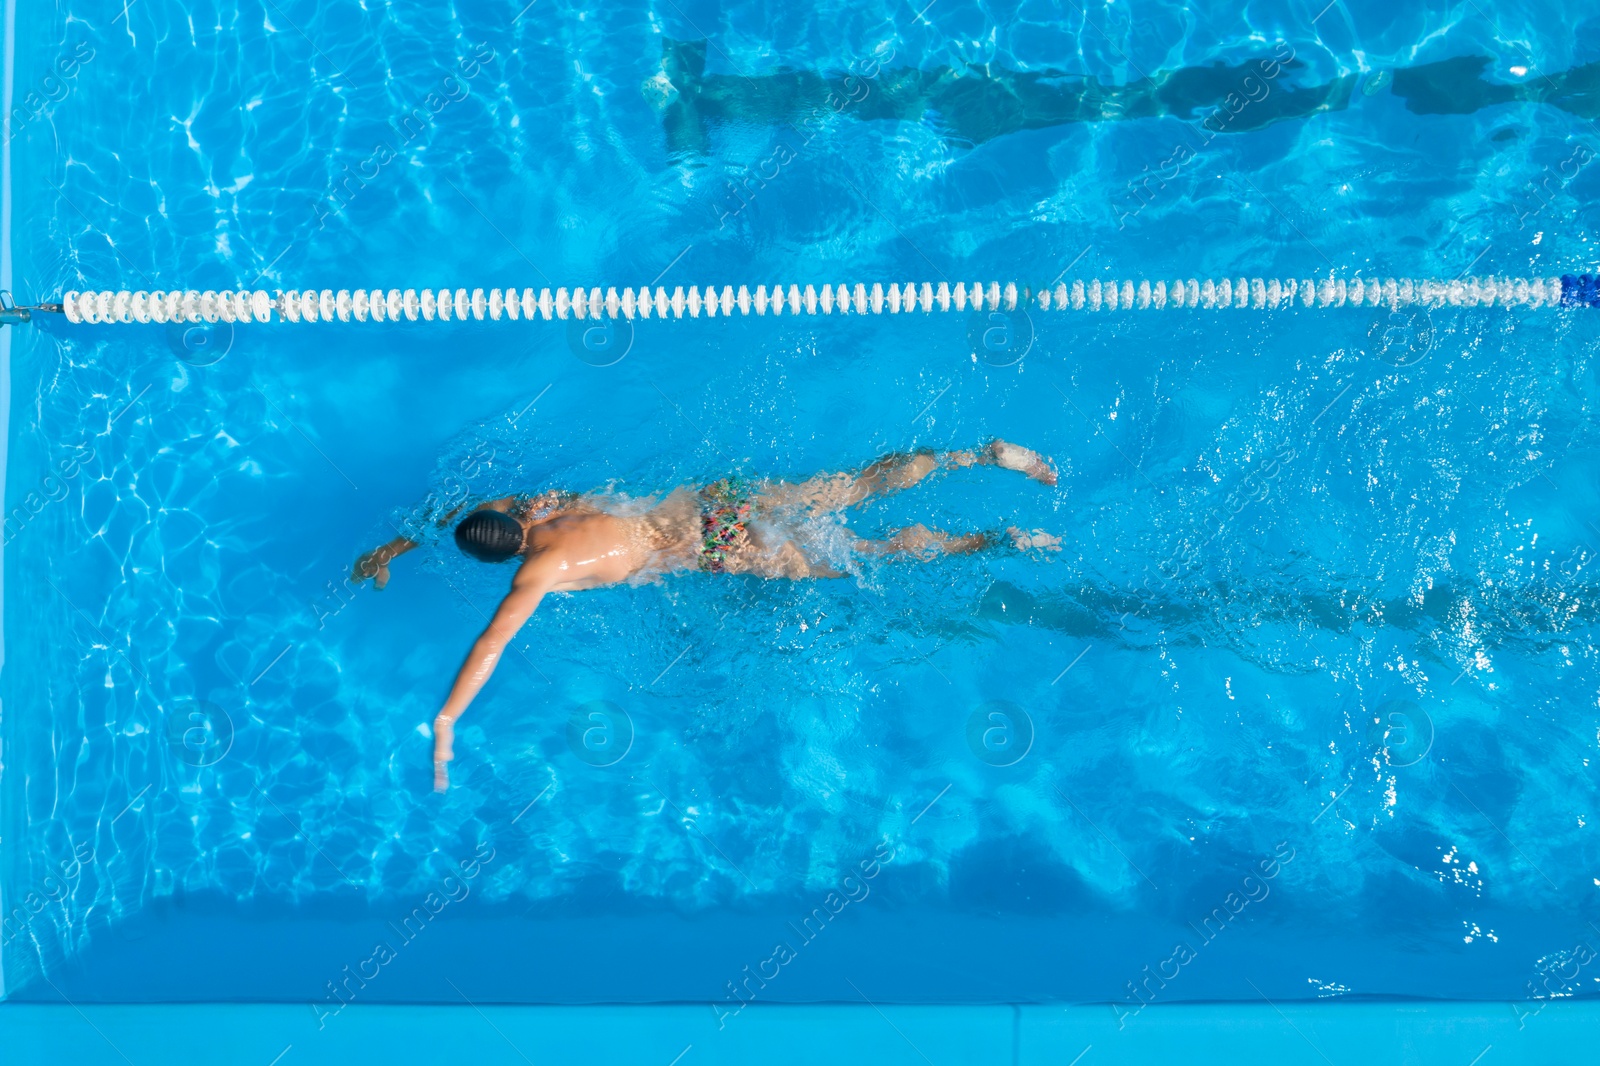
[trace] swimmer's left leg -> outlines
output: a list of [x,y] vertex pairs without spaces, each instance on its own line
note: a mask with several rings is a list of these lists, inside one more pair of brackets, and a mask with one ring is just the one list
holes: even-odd
[[1037,548],[1052,551],[1061,551],[1061,538],[1051,534],[1042,529],[1035,529],[1031,531],[1025,531],[1013,526],[1007,528],[1007,533],[1012,539],[1013,546],[1019,550],[1025,550]]
[[853,546],[856,552],[867,555],[907,554],[926,560],[945,554],[968,554],[989,547],[993,542],[989,534],[977,533],[955,536],[918,524],[898,530],[885,540],[856,539]]
[[[858,538],[854,541],[854,551],[866,555],[908,554],[925,560],[948,554],[967,554],[1002,545],[1004,538],[986,533],[952,535],[917,524],[897,531],[884,541]],[[1016,527],[1008,527],[1005,532],[1012,546],[1021,552],[1031,549],[1061,551],[1061,539],[1042,530],[1025,531]]]

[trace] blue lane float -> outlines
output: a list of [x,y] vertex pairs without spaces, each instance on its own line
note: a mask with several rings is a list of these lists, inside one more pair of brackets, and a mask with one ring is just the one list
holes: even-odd
[[1600,307],[1600,277],[1585,274],[1577,276],[1565,275],[1560,277],[1561,289],[1560,305],[1564,307]]

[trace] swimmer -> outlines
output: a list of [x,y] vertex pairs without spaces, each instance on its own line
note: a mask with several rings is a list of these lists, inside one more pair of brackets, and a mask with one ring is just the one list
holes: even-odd
[[[799,483],[753,482],[731,477],[703,487],[680,487],[648,510],[632,515],[605,509],[599,499],[559,491],[497,499],[480,504],[455,526],[455,542],[464,552],[484,562],[499,563],[522,557],[511,588],[467,657],[434,724],[435,790],[447,789],[455,723],[488,680],[507,645],[549,592],[576,591],[690,570],[796,580],[844,576],[804,534],[798,520],[840,512],[876,496],[909,488],[938,470],[990,465],[1019,472],[1045,485],[1056,485],[1056,471],[1046,458],[1025,448],[997,439],[977,450],[897,454],[878,460],[858,472],[820,475]],[[998,540],[988,533],[947,534],[919,524],[900,529],[882,541],[860,538],[846,530],[853,551],[863,555],[908,555],[923,559],[979,551]],[[351,579],[358,583],[370,577],[378,590],[387,586],[392,559],[418,546],[416,541],[400,536],[357,559]],[[1042,532],[1009,528],[1007,534],[1014,547],[1059,550],[1059,539]],[[446,525],[464,506],[445,516]]]

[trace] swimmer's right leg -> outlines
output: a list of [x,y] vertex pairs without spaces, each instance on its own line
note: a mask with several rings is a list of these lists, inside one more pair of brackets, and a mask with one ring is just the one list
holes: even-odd
[[777,482],[765,486],[754,501],[757,505],[771,508],[802,507],[818,514],[831,513],[861,504],[873,496],[897,491],[914,485],[941,467],[940,454],[929,449],[915,452],[893,454],[875,461],[859,471],[820,474],[797,483]]
[[1029,449],[998,439],[979,449],[940,452],[929,449],[893,454],[877,460],[855,473],[844,472],[820,475],[798,483],[774,483],[758,495],[757,502],[770,507],[803,506],[816,513],[829,513],[861,504],[874,496],[894,493],[914,486],[936,471],[980,465],[993,465],[1020,472],[1047,485],[1056,484],[1056,473],[1048,459]]
[[1058,480],[1053,464],[1044,456],[1030,449],[997,438],[976,452],[955,452],[947,453],[955,465],[992,465],[1025,474],[1029,478],[1053,487]]

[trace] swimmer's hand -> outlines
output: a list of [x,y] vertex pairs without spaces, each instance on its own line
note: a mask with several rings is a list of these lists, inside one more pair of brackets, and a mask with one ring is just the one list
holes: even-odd
[[357,585],[369,578],[374,579],[374,588],[381,590],[386,587],[390,577],[388,565],[390,556],[383,547],[360,555],[352,569],[351,582]]
[[388,584],[390,576],[388,564],[396,557],[416,547],[416,542],[404,537],[399,537],[371,551],[365,553],[357,559],[352,569],[351,582],[357,585],[370,578],[374,580],[375,589],[382,590]]
[[434,735],[435,739],[434,752],[434,789],[436,793],[444,793],[449,786],[448,764],[453,758],[453,719],[441,714],[434,720]]

